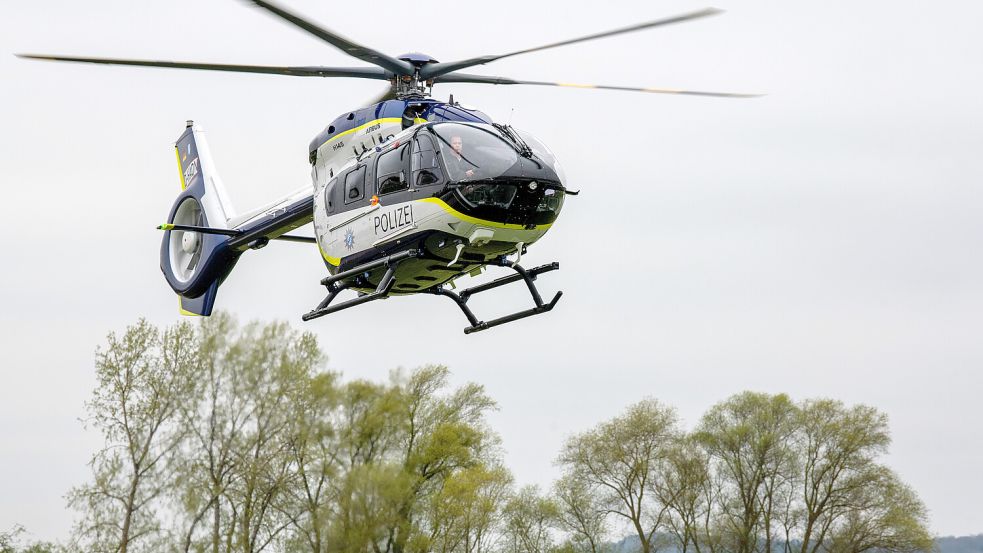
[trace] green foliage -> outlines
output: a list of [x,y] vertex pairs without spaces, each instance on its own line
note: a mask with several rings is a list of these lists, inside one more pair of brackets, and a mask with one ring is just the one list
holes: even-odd
[[100,551],[153,550],[253,552],[274,549],[281,550],[395,553],[430,550],[432,544],[443,543],[443,551],[481,552],[491,549],[493,526],[511,487],[511,476],[499,461],[498,440],[485,424],[485,415],[496,406],[479,385],[451,388],[446,367],[430,366],[407,372],[395,371],[388,383],[342,382],[336,374],[320,371],[325,359],[313,334],[296,332],[284,323],[239,325],[232,317],[220,313],[194,326],[183,324],[161,330],[142,320],[119,337],[110,334],[107,347],[96,354],[98,384],[88,405],[91,423],[105,435],[106,447],[93,458],[93,480],[71,493],[71,505],[83,513],[76,536],[85,549]]
[[16,524],[14,527],[7,531],[0,532],[0,553],[61,553],[67,550],[65,547],[50,542],[36,541],[21,545],[21,538],[26,532],[25,527]]
[[775,540],[776,524],[781,525],[781,515],[789,513],[788,498],[781,493],[790,485],[796,472],[794,445],[798,410],[785,394],[773,395],[745,392],[712,407],[703,417],[694,435],[695,440],[705,449],[725,484],[717,493],[720,526],[717,530],[727,549],[739,553],[750,553],[759,549],[770,551]]
[[111,333],[107,338],[108,346],[96,352],[96,386],[88,403],[89,423],[103,434],[107,446],[92,457],[93,482],[70,491],[69,503],[84,514],[76,530],[79,540],[87,550],[128,552],[138,549],[152,549],[162,534],[154,509],[156,499],[166,491],[165,481],[173,458],[172,453],[183,437],[183,428],[171,424],[180,403],[187,394],[197,367],[197,336],[190,325],[184,324],[161,330],[142,319],[120,336]]
[[632,406],[623,414],[567,441],[559,460],[565,473],[554,492],[561,509],[561,527],[569,533],[565,549],[595,553],[595,538],[609,521],[622,521],[635,536],[642,553],[655,550],[671,542],[677,551],[720,553],[825,552],[911,552],[932,550],[925,508],[915,493],[877,460],[890,443],[886,417],[867,406],[847,407],[833,400],[809,400],[796,405],[788,396],[744,392],[711,407],[690,435],[678,431],[672,411],[648,400]]
[[662,528],[667,511],[664,505],[650,501],[651,490],[658,466],[681,435],[675,410],[652,400],[645,400],[632,406],[622,415],[599,425],[592,430],[571,438],[564,447],[558,461],[564,467],[566,478],[579,480],[603,507],[604,511],[629,525],[640,541],[643,553],[651,553],[656,533]]
[[596,493],[595,494],[585,480],[573,474],[566,474],[554,484],[553,495],[557,505],[557,526],[568,534],[567,542],[561,546],[564,551],[570,553],[601,553],[606,549],[604,544],[608,536],[607,510]]
[[[914,552],[931,550],[925,507],[912,490],[880,462],[890,442],[886,418],[873,408],[820,399],[795,403],[787,396],[745,392],[709,408],[692,433],[682,430],[674,409],[654,400],[642,400],[619,415],[567,440],[557,460],[564,474],[546,495],[530,485],[516,490],[486,416],[497,406],[480,385],[451,386],[448,368],[434,365],[393,373],[387,382],[349,381],[323,369],[325,358],[313,334],[297,332],[284,323],[240,325],[229,315],[217,314],[196,326],[181,324],[161,330],[142,320],[119,336],[111,334],[96,356],[97,385],[87,406],[90,424],[104,435],[106,446],[92,457],[92,480],[69,493],[70,504],[82,513],[74,537],[81,551],[113,551],[380,553],[612,553],[611,534],[629,531],[642,553],[672,550],[688,553],[815,553]],[[18,550],[16,530],[0,535],[0,553],[59,550],[41,542]]]
[[833,553],[852,553],[869,551],[907,553],[932,550],[933,542],[927,530],[927,511],[913,490],[902,482],[894,473],[885,468],[879,468],[865,485],[852,490],[848,499],[850,507],[832,527],[826,548]]
[[20,525],[15,525],[14,527],[6,531],[0,532],[0,553],[16,553],[17,542],[19,538],[26,530]]
[[[848,409],[842,403],[831,400],[815,400],[804,402],[800,410],[799,426],[802,439],[799,452],[802,459],[802,486],[803,490],[801,515],[803,528],[801,552],[805,553],[829,538],[839,545],[850,541],[845,537],[853,532],[837,526],[842,519],[847,526],[863,512],[860,499],[865,495],[884,491],[885,479],[893,481],[875,461],[877,456],[886,452],[890,442],[886,417],[870,407],[858,406]],[[861,518],[869,519],[871,512]]]
[[560,508],[554,499],[541,496],[536,486],[526,486],[520,490],[506,504],[502,514],[505,524],[503,553],[550,553],[555,547],[552,532],[560,516]]
[[512,477],[508,470],[498,465],[479,464],[456,472],[446,479],[441,489],[431,497],[427,518],[429,522],[429,534],[419,536],[411,549],[418,551],[431,551],[438,553],[462,552],[467,553],[481,553],[492,550],[500,520],[501,511],[511,491]]

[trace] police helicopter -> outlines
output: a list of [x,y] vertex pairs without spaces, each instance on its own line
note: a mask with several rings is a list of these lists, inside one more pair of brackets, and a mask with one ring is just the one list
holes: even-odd
[[[228,277],[242,253],[278,240],[316,244],[329,274],[320,283],[328,289],[325,299],[302,317],[305,321],[390,296],[422,293],[446,296],[455,302],[470,322],[463,332],[471,333],[552,310],[563,293],[544,301],[534,282],[539,275],[560,268],[556,262],[527,269],[519,264],[522,255],[545,234],[558,217],[566,196],[577,193],[566,188],[564,173],[552,152],[532,135],[492,120],[488,115],[450,100],[444,103],[431,97],[432,86],[439,83],[559,86],[722,97],[750,97],[743,94],[546,82],[464,73],[464,69],[523,54],[706,17],[721,11],[707,9],[503,54],[444,62],[416,52],[393,57],[352,41],[270,1],[252,0],[253,4],[370,65],[361,67],[282,67],[20,54],[25,58],[74,62],[273,74],[308,77],[345,77],[389,81],[386,91],[367,106],[341,114],[309,143],[312,184],[268,205],[241,213],[234,209],[211,158],[203,127],[190,120],[175,144],[182,188],[169,212],[160,251],[160,266],[170,287],[178,294],[183,315],[210,315],[221,283]],[[527,286],[534,304],[531,308],[486,321],[478,318],[466,304],[473,295],[521,281]],[[455,292],[454,280],[466,275],[476,276],[487,267],[501,267],[510,274]],[[288,233],[313,221],[314,238]],[[358,294],[344,301],[334,301],[346,289]]]

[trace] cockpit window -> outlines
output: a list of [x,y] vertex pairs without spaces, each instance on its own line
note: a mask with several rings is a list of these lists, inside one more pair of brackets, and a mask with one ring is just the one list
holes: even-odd
[[335,196],[335,189],[337,185],[338,179],[334,178],[325,186],[324,193],[324,200],[326,208],[329,213],[333,213],[336,207],[334,204]]
[[412,160],[412,172],[413,176],[412,181],[417,186],[424,186],[438,184],[441,182],[441,173],[437,159],[437,151],[430,134],[418,133],[416,140],[416,145]]
[[471,125],[455,123],[434,124],[431,128],[449,177],[455,181],[471,181],[495,178],[503,174],[519,160],[515,148],[498,135],[498,131],[492,127],[483,125]]
[[378,183],[378,194],[381,195],[399,191],[408,188],[408,182],[405,175],[405,167],[404,162],[408,148],[408,144],[385,153],[379,158],[376,171]]
[[348,173],[345,180],[345,203],[347,204],[358,200],[364,198],[364,183],[366,170],[365,166],[360,166]]
[[527,132],[515,129],[519,136],[529,145],[536,157],[551,165],[557,175],[562,183],[566,183],[566,178],[563,170],[552,151],[536,138]]

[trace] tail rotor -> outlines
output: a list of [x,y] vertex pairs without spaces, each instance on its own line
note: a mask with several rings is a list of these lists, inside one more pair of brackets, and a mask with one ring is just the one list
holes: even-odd
[[212,163],[203,129],[190,122],[176,144],[178,161],[181,172],[182,190],[172,206],[161,247],[161,268],[170,286],[181,297],[181,311],[186,314],[209,315],[219,286],[232,270],[241,253],[229,247],[230,236],[192,230],[196,228],[208,228],[229,229],[229,219],[233,214],[220,179]]

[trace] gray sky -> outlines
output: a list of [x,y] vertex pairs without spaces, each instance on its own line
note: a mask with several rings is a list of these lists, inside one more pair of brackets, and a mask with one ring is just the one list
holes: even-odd
[[[748,2],[718,3],[728,14],[696,22],[504,60],[473,72],[525,79],[769,93],[764,99],[730,100],[534,87],[443,85],[435,90],[534,133],[555,151],[580,197],[569,198],[557,225],[523,258],[529,265],[559,260],[563,269],[539,279],[544,293],[566,292],[554,313],[475,335],[463,336],[464,319],[451,302],[434,297],[395,298],[303,324],[299,317],[321,299],[324,265],[310,246],[277,243],[245,255],[220,291],[217,305],[247,320],[280,318],[318,334],[334,368],[351,377],[383,378],[392,367],[448,363],[458,381],[482,382],[501,407],[493,418],[519,482],[546,484],[557,474],[551,462],[565,439],[648,395],[675,406],[690,427],[711,404],[747,389],[870,404],[889,414],[894,442],[888,461],[928,504],[935,533],[960,534],[983,532],[983,402],[983,191],[983,33],[983,4],[976,1]],[[219,0],[154,3],[99,0],[92,2],[17,2],[5,7],[0,26],[0,175],[6,208],[0,222],[5,261],[0,272],[0,530],[21,522],[38,538],[64,538],[72,523],[62,495],[89,475],[85,462],[100,440],[78,423],[91,386],[93,350],[110,330],[120,330],[143,315],[162,325],[177,321],[177,301],[159,272],[159,230],[180,187],[171,145],[191,117],[205,126],[216,163],[237,208],[243,211],[309,183],[306,145],[330,120],[378,93],[379,82],[42,63],[15,59],[11,53],[26,52],[276,65],[359,65],[333,48],[239,1]],[[705,7],[696,1],[585,4],[502,1],[480,8],[475,3],[423,1],[369,8],[360,3],[290,0],[289,7],[382,52],[424,51],[443,61],[504,52]],[[472,301],[481,314],[526,306],[519,288]]]

